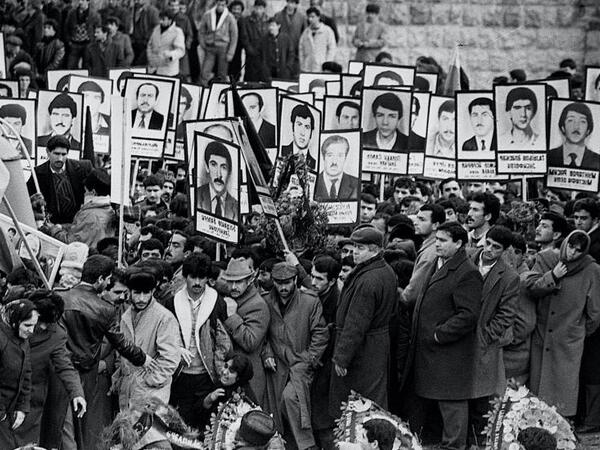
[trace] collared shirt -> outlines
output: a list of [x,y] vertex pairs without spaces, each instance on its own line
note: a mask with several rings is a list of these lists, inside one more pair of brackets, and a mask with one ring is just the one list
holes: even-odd
[[443,141],[439,132],[436,134],[434,139],[433,156],[447,158],[455,158],[455,145],[456,144],[452,143],[448,145]]
[[187,297],[190,307],[190,311],[192,322],[192,332],[187,350],[189,350],[192,354],[192,360],[189,366],[187,366],[183,369],[183,373],[197,375],[206,372],[195,338],[195,332],[198,315],[198,311],[206,291],[204,291],[200,297],[196,300],[192,298],[186,288]]
[[225,205],[224,204],[226,193],[226,191],[221,194],[219,194],[215,191],[210,183],[209,184],[209,189],[211,201],[211,212],[216,215],[216,211],[217,205],[220,199],[221,213],[222,211],[223,214]]
[[519,140],[515,137],[513,133],[514,129],[510,130],[508,137],[507,147],[511,149],[519,150],[526,146],[525,148],[534,147],[538,145],[539,134],[535,133],[530,127],[523,135],[526,139]]
[[55,170],[50,164],[50,169],[52,174],[61,175],[64,173],[65,173],[66,168],[66,161],[65,163],[60,171]]
[[580,146],[568,148],[568,150],[564,144],[562,148],[563,152],[563,162],[565,166],[570,166],[572,161],[571,160],[571,155],[574,154],[575,156],[575,164],[578,168],[581,166],[585,151],[585,146]]
[[475,234],[475,230],[472,230],[468,232],[468,240],[469,238],[468,246],[471,247],[482,247],[485,245],[486,235],[487,235],[487,231],[480,236],[476,236]]
[[393,138],[385,142],[380,138],[380,135],[379,130],[376,134],[376,138],[377,148],[384,150],[391,150],[393,147],[396,141],[397,135],[397,131],[394,131]]
[[479,258],[479,262],[478,267],[479,271],[484,279],[487,275],[495,265],[497,261],[490,265],[485,265],[483,264],[483,260],[480,256]]

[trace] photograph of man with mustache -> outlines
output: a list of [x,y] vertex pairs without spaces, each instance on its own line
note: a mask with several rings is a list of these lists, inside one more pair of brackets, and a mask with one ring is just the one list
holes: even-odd
[[50,138],[54,136],[63,136],[69,140],[70,150],[81,150],[81,143],[72,134],[74,125],[77,115],[77,105],[68,93],[60,93],[51,101],[48,107],[49,119],[49,123],[51,130],[50,134],[43,135],[38,138],[38,147],[46,147]]
[[198,200],[199,209],[220,218],[237,221],[239,209],[238,202],[228,191],[228,187],[232,173],[232,162],[230,153],[225,145],[214,140],[207,145],[204,155],[205,166],[208,182],[202,185],[198,188],[196,193]]
[[164,115],[154,110],[158,102],[159,89],[155,84],[149,83],[141,83],[136,90],[136,98],[137,108],[132,110],[132,122],[133,128],[155,130],[161,130],[164,123]]
[[594,125],[592,113],[587,104],[574,102],[567,105],[563,110],[560,116],[558,124],[561,133],[563,137],[563,143],[561,146],[551,149],[548,154],[548,166],[553,167],[564,167],[596,170],[600,170],[600,155],[587,148],[586,141],[593,131]]
[[462,148],[463,151],[472,151],[487,152],[496,150],[497,145],[494,130],[494,124],[493,101],[485,97],[477,97],[469,103],[468,109],[471,126],[474,135],[463,143]]
[[440,106],[437,113],[437,131],[431,137],[428,143],[426,152],[429,156],[447,158],[454,158],[456,153],[455,144],[455,124],[456,108],[454,99],[450,99],[444,101]]

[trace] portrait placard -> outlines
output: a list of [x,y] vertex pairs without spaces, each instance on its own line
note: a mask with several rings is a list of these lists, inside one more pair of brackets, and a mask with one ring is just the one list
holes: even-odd
[[340,96],[341,94],[341,81],[326,81],[326,95],[336,96]]
[[600,103],[584,102],[556,99],[551,99],[550,104],[550,117],[549,124],[550,146],[547,156],[547,164],[548,168],[547,179],[548,186],[564,189],[598,192],[598,171],[600,171],[600,131],[595,125],[600,123]]
[[437,90],[437,85],[439,74],[435,73],[428,73],[418,72],[415,74],[414,85],[414,90],[420,92],[424,92],[435,93]]
[[298,100],[298,101],[307,103],[314,106],[315,102],[315,93],[313,92],[309,92],[305,93],[297,93],[280,95],[280,101],[285,96],[291,99],[293,99]]
[[281,112],[279,126],[279,145],[278,158],[285,158],[292,155],[303,154],[306,159],[307,168],[314,171],[317,167],[318,152],[321,117],[321,113],[316,108],[309,104],[289,97],[284,95],[281,102]]
[[294,81],[283,80],[273,79],[270,83],[271,87],[276,88],[282,91],[287,92],[297,92],[298,90],[298,83]]
[[341,75],[341,95],[349,97],[360,98],[362,89],[362,75]]
[[379,88],[388,87],[392,88],[402,86],[412,86],[414,82],[415,72],[415,68],[413,67],[396,65],[369,63],[364,65],[363,82],[363,87],[377,87]]
[[326,96],[324,100],[324,130],[341,130],[360,129],[360,119],[361,109],[360,100],[352,97]]
[[456,92],[456,139],[457,159],[464,161],[495,161],[497,145],[495,131],[493,92],[489,91]]
[[534,80],[528,80],[528,82],[539,84],[543,84],[547,86],[546,91],[546,99],[555,98],[560,98],[567,99],[571,97],[570,80],[569,78],[558,78],[556,79]]
[[586,101],[600,102],[600,67],[594,66],[587,66],[585,73],[585,95],[584,97]]
[[495,118],[496,122],[498,173],[513,174],[546,174],[546,152],[547,148],[546,129],[546,84],[523,84],[521,85],[494,85]]
[[206,105],[203,105],[204,109],[202,113],[202,118],[207,120],[216,119],[222,119],[227,118],[229,113],[228,109],[227,92],[231,85],[224,83],[216,82],[211,84],[208,95],[205,94],[206,100]]
[[89,71],[86,69],[75,69],[71,70],[47,70],[47,82],[48,90],[65,91],[69,89],[69,77],[73,75],[83,76],[85,77],[89,76]]
[[181,79],[177,77],[173,77],[153,74],[142,74],[133,72],[133,78],[141,78],[150,80],[165,81],[174,83],[173,89],[171,95],[171,101],[170,99],[167,120],[167,130],[176,130],[176,120],[178,116],[178,108],[181,85]]
[[[197,120],[200,118],[200,110],[202,103],[202,97],[205,90],[200,86],[191,84],[183,83],[180,90],[178,107],[178,111],[174,145],[171,147],[174,151],[173,157],[178,161],[184,154],[185,128],[184,121]],[[166,156],[172,156],[168,152]],[[166,140],[169,141],[169,135]]]
[[131,118],[132,156],[157,159],[161,157],[166,137],[167,127],[175,85],[175,81],[159,80],[152,78],[141,78],[133,77],[126,80],[124,93],[129,105]]
[[[25,151],[30,157],[35,162],[37,148],[36,143],[36,101],[31,99],[20,99],[0,98],[0,117],[11,125],[16,134],[9,128],[1,125],[4,129],[4,136],[10,143],[22,156],[21,160],[26,160]],[[23,144],[19,142],[19,136]]]
[[197,231],[219,241],[236,244],[239,239],[239,228],[240,208],[239,204],[240,192],[239,176],[240,158],[239,146],[224,141],[203,133],[195,132],[195,154],[197,171],[195,184],[196,226]]
[[340,74],[330,73],[299,73],[299,93],[314,92],[316,100],[323,99],[326,93],[326,81],[340,81]]
[[426,92],[413,92],[411,107],[411,127],[408,139],[409,160],[408,165],[408,174],[413,175],[421,175],[423,172],[424,157],[427,140],[427,130],[430,100],[431,94]]
[[53,91],[42,91],[38,91],[37,126],[37,142],[38,150],[36,155],[37,163],[40,164],[47,159],[46,147],[49,139],[55,135],[64,135],[69,140],[70,144],[69,158],[78,159],[81,151],[83,120],[83,95],[76,93]]
[[[255,128],[265,148],[277,148],[278,129],[277,131],[278,113],[277,88],[261,88],[259,89],[238,89],[238,93]],[[230,104],[233,111],[233,95],[231,91],[228,91],[228,112]]]
[[125,84],[125,80],[128,78],[133,77],[133,73],[143,74],[147,73],[147,67],[133,67],[130,68],[109,69],[109,78],[113,83],[113,94],[122,95]]
[[19,98],[19,86],[18,81],[9,80],[1,79],[0,82],[0,98]]
[[83,131],[85,134],[85,120],[86,108],[89,107],[91,115],[93,143],[94,143],[94,152],[102,154],[110,153],[110,129],[111,125],[110,94],[112,91],[112,80],[101,78],[72,75],[69,80],[69,91],[82,94],[84,99],[83,108]]

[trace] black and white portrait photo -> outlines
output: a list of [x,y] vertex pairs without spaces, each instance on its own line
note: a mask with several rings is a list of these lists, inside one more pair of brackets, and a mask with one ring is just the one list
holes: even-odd
[[69,76],[76,75],[85,77],[89,76],[89,71],[86,69],[74,69],[72,70],[48,70],[47,75],[47,80],[48,90],[65,91],[69,89]]
[[83,98],[82,94],[53,91],[39,91],[38,96],[37,124],[38,128],[37,135],[37,146],[44,150],[50,137],[57,135],[63,135],[70,141],[70,151],[81,151],[83,103]]
[[201,98],[203,94],[203,88],[196,85],[183,83],[180,88],[176,132],[176,141],[183,141],[185,137],[184,121],[193,120],[197,120],[200,116]]
[[358,196],[360,180],[359,176],[360,164],[360,136],[358,132],[322,132],[321,137],[320,156],[318,172],[314,189],[314,200],[326,202],[357,200]]
[[366,148],[392,151],[397,152],[406,152],[408,145],[408,136],[410,124],[411,100],[412,95],[411,91],[386,90],[366,88],[363,91],[363,97],[361,119],[361,126],[363,131],[362,146]]
[[456,122],[456,130],[458,155],[458,159],[467,160],[494,160],[497,147],[495,132],[495,128],[493,96],[493,92],[461,92],[456,94],[457,117]]
[[133,72],[132,75],[134,79],[145,79],[152,82],[161,81],[169,83],[173,83],[173,87],[170,101],[168,102],[169,106],[168,112],[166,116],[167,122],[166,126],[168,130],[176,130],[176,122],[178,115],[178,100],[181,87],[181,79],[177,77],[171,77],[162,75],[150,74],[145,74]]
[[494,89],[495,115],[497,134],[497,143],[498,151],[546,151],[546,86],[542,84],[529,84],[527,85],[496,85]]
[[347,97],[360,98],[361,94],[362,82],[362,76],[358,75],[347,75],[343,74],[341,77],[341,95]]
[[113,83],[113,93],[117,95],[122,95],[123,90],[125,86],[125,79],[133,77],[133,73],[146,74],[146,67],[135,67],[133,68],[129,68],[109,69],[109,78]]
[[0,79],[0,98],[19,98],[19,85],[17,81],[8,80]]
[[426,92],[435,93],[437,89],[437,83],[439,74],[435,73],[421,73],[419,72],[415,74],[414,83],[414,90],[418,92]]
[[167,127],[167,119],[170,109],[170,104],[175,83],[171,82],[136,78],[130,78],[126,81],[125,92],[125,96],[128,99],[131,110],[130,114],[132,130],[132,136],[147,139],[164,139]]
[[360,120],[361,108],[359,100],[350,97],[326,96],[324,102],[324,130],[339,130],[360,129]]
[[279,157],[284,158],[294,155],[303,155],[305,159],[307,167],[313,171],[317,169],[317,153],[319,142],[319,134],[321,118],[320,112],[315,108],[309,104],[292,99],[288,97],[283,97],[281,107],[280,140],[280,146]]
[[0,99],[0,118],[9,124],[13,130],[6,126],[2,125],[4,131],[4,135],[17,151],[22,155],[22,159],[26,158],[24,155],[25,151],[31,158],[34,158],[36,149],[35,141],[36,137],[36,125],[35,100],[25,99]]
[[299,76],[299,93],[313,92],[317,100],[323,99],[326,94],[326,81],[340,81],[340,75],[332,73],[301,73]]
[[203,100],[203,109],[202,118],[209,120],[210,119],[223,119],[227,117],[229,113],[228,109],[227,92],[229,88],[229,84],[223,83],[212,83],[208,92],[205,96],[206,100]]
[[600,67],[586,67],[585,80],[585,100],[588,101],[600,102]]
[[432,95],[431,97],[430,104],[427,135],[426,155],[431,157],[453,159],[456,157],[455,137],[455,127],[456,107],[454,98]]
[[252,122],[265,148],[277,148],[277,120],[278,116],[277,111],[277,90],[273,88],[269,89],[260,89],[252,90],[240,89],[239,94],[248,114],[248,116]]
[[366,64],[364,68],[363,83],[363,87],[389,87],[412,86],[414,82],[415,72],[415,67],[408,67],[380,64]]
[[575,168],[587,170],[600,170],[600,140],[600,104],[563,100],[552,100],[550,106],[550,148],[547,155],[547,167],[556,167]]

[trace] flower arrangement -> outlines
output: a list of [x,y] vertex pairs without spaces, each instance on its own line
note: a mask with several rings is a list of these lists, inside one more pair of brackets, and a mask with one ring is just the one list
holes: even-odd
[[514,223],[517,229],[517,231],[524,235],[527,239],[534,236],[535,232],[535,228],[538,220],[539,214],[534,203],[530,202],[513,201],[511,204],[511,208],[507,214],[507,215]]
[[487,436],[486,449],[495,450],[520,450],[520,445],[517,440],[520,431],[532,427],[538,427],[548,430],[556,439],[558,449],[571,450],[576,449],[576,439],[569,424],[556,410],[555,406],[549,406],[531,393],[527,387],[518,385],[510,382],[503,398],[499,398],[492,402],[492,408],[488,416],[488,423],[484,432]]
[[336,420],[337,426],[335,433],[336,443],[355,443],[360,429],[363,423],[372,419],[381,419],[388,420],[397,428],[395,449],[410,450],[421,450],[422,447],[417,438],[410,430],[409,426],[400,419],[370,400],[366,399],[352,390],[347,402],[342,402],[342,414],[340,418]]

